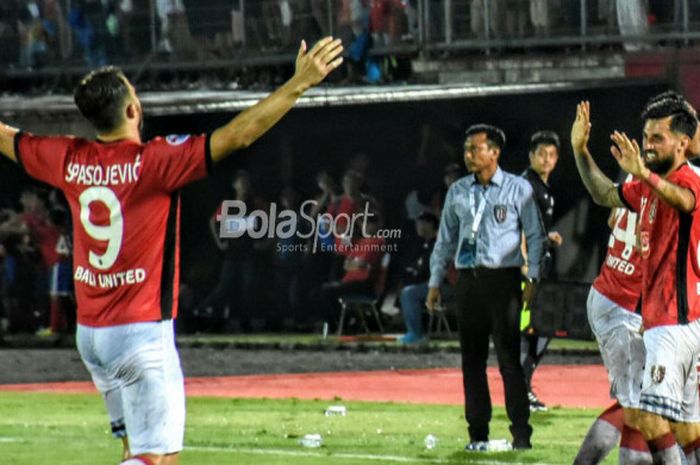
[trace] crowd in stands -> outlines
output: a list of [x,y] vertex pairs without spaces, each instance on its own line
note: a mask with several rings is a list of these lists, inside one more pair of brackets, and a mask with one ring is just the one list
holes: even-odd
[[[36,69],[47,65],[71,63],[93,67],[109,63],[140,63],[156,54],[162,58],[182,61],[237,57],[240,49],[273,52],[293,51],[302,37],[311,40],[330,34],[342,38],[346,46],[346,58],[360,68],[369,67],[368,75],[371,81],[374,63],[366,63],[369,47],[412,43],[420,37],[419,13],[428,21],[429,28],[423,35],[427,41],[443,42],[449,28],[452,39],[547,37],[557,34],[579,35],[581,25],[581,9],[579,0],[453,0],[447,13],[444,0],[267,0],[245,1],[214,0],[205,2],[190,0],[154,0],[152,9],[149,0],[8,0],[0,3],[0,37],[5,45],[0,52],[0,62],[13,65],[20,69]],[[607,34],[645,35],[651,27],[660,26],[666,32],[683,30],[683,0],[598,0],[589,2],[586,21],[589,28]],[[689,0],[687,16],[691,22],[700,16],[700,1]]]

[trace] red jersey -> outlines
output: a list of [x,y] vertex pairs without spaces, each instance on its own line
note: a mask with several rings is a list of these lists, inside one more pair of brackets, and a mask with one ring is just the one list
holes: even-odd
[[637,244],[638,231],[637,214],[626,209],[619,208],[615,210],[615,221],[608,243],[608,250],[599,274],[593,282],[593,287],[603,295],[621,307],[634,312],[637,308],[641,292],[642,270]]
[[17,161],[29,175],[62,190],[69,204],[73,219],[73,275],[78,308],[77,319],[81,325],[99,327],[176,318],[179,275],[179,189],[189,182],[205,177],[210,161],[208,136],[170,136],[143,143],[125,140],[105,143],[70,137],[39,137],[20,132],[15,139]]
[[686,163],[668,176],[668,181],[692,191],[696,200],[694,211],[686,214],[673,208],[661,200],[646,183],[635,181],[623,184],[619,186],[620,197],[627,206],[639,214],[639,244],[643,271],[641,300],[644,328],[666,325],[685,324],[700,318],[700,265],[698,261],[700,234],[700,176],[696,169]]
[[57,228],[38,215],[33,213],[22,213],[22,220],[29,230],[31,236],[34,243],[40,252],[42,260],[42,265],[47,269],[59,261],[59,257],[56,251],[56,245],[59,239],[60,234]]
[[364,281],[370,278],[379,269],[384,252],[385,239],[376,237],[362,237],[346,249],[341,247],[340,253],[351,259],[356,259],[360,260],[368,266],[359,269],[347,271],[342,278],[342,282]]

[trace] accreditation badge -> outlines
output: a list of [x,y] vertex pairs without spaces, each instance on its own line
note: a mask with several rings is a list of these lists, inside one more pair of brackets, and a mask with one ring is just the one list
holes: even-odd
[[457,261],[458,265],[466,267],[471,267],[475,265],[476,261],[476,241],[464,238],[460,245]]

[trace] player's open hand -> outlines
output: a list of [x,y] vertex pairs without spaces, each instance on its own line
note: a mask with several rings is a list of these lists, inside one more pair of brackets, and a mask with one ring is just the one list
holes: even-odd
[[590,103],[587,101],[582,101],[577,106],[576,117],[571,130],[571,143],[574,154],[579,154],[583,152],[587,146],[590,136],[591,127],[590,116]]
[[341,39],[334,39],[329,36],[318,41],[308,52],[306,42],[302,39],[296,60],[296,69],[295,76],[299,78],[308,88],[321,82],[325,77],[342,63],[343,59],[340,55],[343,50]]
[[610,137],[613,142],[611,148],[611,152],[621,168],[628,173],[638,178],[642,178],[648,170],[643,161],[638,143],[634,139],[630,140],[624,132],[614,131]]

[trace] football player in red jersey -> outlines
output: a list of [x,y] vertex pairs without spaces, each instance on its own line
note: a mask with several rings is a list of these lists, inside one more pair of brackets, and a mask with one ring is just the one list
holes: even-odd
[[613,133],[611,151],[621,168],[635,177],[634,181],[617,186],[600,171],[587,148],[591,125],[589,102],[579,103],[571,135],[577,168],[586,187],[596,203],[610,207],[626,208],[638,214],[639,240],[642,273],[641,294],[644,333],[645,365],[638,409],[625,411],[625,424],[642,432],[655,463],[680,464],[683,459],[676,445],[676,438],[693,463],[700,440],[696,425],[700,418],[698,396],[686,393],[700,346],[700,265],[698,261],[698,247],[700,236],[700,204],[696,200],[700,194],[700,177],[694,168],[687,163],[689,147],[693,141],[698,123],[695,115],[684,102],[668,99],[647,107],[644,113],[643,154],[636,141],[617,131]]
[[277,90],[221,127],[206,135],[176,135],[145,142],[141,141],[142,109],[134,88],[120,70],[109,67],[90,72],[78,85],[74,96],[77,107],[96,129],[97,141],[67,136],[38,137],[0,123],[0,152],[17,163],[31,176],[62,190],[69,203],[73,219],[74,255],[73,274],[77,304],[77,346],[95,384],[104,397],[115,430],[125,423],[129,441],[130,462],[157,465],[175,465],[183,443],[185,408],[183,376],[174,341],[173,320],[177,314],[179,259],[179,189],[188,183],[206,176],[211,166],[236,150],[249,146],[280,120],[307,89],[319,83],[342,62],[340,40],[326,37],[309,50],[303,40],[299,48],[294,75]]
[[[651,461],[648,448],[640,432],[624,423],[622,409],[637,406],[641,389],[645,352],[640,331],[641,321],[639,298],[641,290],[641,278],[640,259],[637,244],[637,214],[625,209],[613,209],[608,222],[612,230],[608,245],[608,251],[598,276],[594,282],[589,296],[588,307],[589,322],[599,342],[602,357],[609,374],[612,396],[618,401],[602,413],[591,426],[577,455],[573,465],[597,465],[620,442],[619,463],[626,464],[639,462],[646,463]],[[696,110],[681,95],[671,90],[652,97],[647,103],[644,111],[648,112],[653,106],[681,103],[697,118]],[[700,130],[696,130],[687,150],[687,157],[692,158],[700,154]],[[629,174],[624,182],[629,182],[634,178]],[[689,397],[693,396],[692,389],[688,389]],[[689,385],[693,386],[694,380],[689,379]]]

